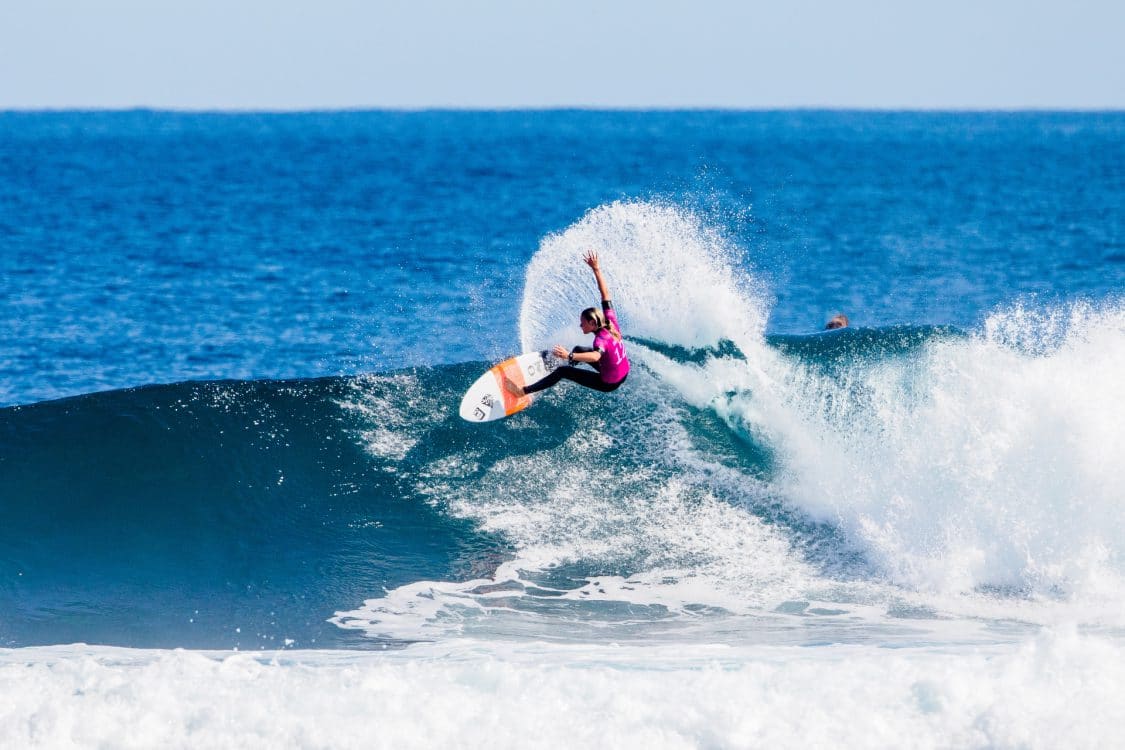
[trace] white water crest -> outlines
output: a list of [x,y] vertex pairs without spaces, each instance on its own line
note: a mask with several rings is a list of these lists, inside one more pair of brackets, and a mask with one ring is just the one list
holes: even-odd
[[[785,457],[785,470],[778,480],[787,499],[812,517],[837,525],[889,579],[912,588],[950,593],[997,587],[1041,596],[1120,597],[1125,590],[1125,406],[1120,390],[1125,366],[1125,312],[1120,307],[1098,310],[1079,304],[1068,309],[1066,327],[1046,327],[1037,335],[1024,308],[993,314],[980,333],[963,340],[934,340],[915,355],[855,366],[832,378],[796,364],[786,379],[787,419],[764,425]],[[739,407],[756,412],[749,402]]]

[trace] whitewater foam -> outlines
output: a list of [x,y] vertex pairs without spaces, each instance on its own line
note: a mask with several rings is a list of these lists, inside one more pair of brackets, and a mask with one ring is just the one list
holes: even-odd
[[1046,632],[1022,643],[955,652],[940,648],[885,649],[866,646],[784,647],[557,645],[542,643],[509,644],[464,640],[384,652],[287,652],[271,657],[175,651],[150,652],[77,646],[0,652],[0,744],[9,747],[220,747],[265,748],[320,746],[347,748],[484,747],[792,747],[829,746],[1093,748],[1115,746],[1125,715],[1118,691],[1125,678],[1125,653],[1119,643],[1066,630]]
[[[916,357],[857,364],[843,376],[827,376],[801,364],[791,364],[780,399],[789,409],[788,419],[768,425],[785,460],[784,494],[805,512],[839,526],[886,575],[910,587],[958,593],[991,586],[1050,596],[1121,590],[1125,526],[1121,489],[1125,484],[1125,469],[1119,459],[1125,452],[1125,403],[1119,398],[1119,374],[1125,371],[1125,333],[1120,310],[1082,313],[1053,347],[1014,348],[999,332],[1011,329],[1006,312],[991,317],[984,334],[961,341],[933,341]],[[846,408],[825,409],[832,402]]]

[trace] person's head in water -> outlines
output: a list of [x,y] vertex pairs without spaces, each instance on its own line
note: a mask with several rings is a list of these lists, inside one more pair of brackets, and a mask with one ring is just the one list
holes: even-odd
[[831,330],[848,327],[849,323],[847,316],[843,314],[837,314],[828,321],[825,327],[825,330]]

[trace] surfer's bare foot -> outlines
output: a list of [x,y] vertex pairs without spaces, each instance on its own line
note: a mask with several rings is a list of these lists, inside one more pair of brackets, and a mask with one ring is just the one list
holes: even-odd
[[526,395],[524,389],[513,381],[505,377],[504,382],[504,387],[508,392],[517,397],[522,397]]

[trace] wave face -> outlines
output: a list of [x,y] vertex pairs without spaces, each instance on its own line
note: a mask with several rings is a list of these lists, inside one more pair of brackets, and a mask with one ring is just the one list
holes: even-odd
[[650,203],[616,203],[598,209],[543,243],[527,269],[520,315],[523,349],[575,342],[577,311],[597,295],[579,252],[596,245],[613,290],[635,369],[626,388],[607,396],[562,383],[525,412],[494,425],[470,425],[455,416],[458,397],[488,363],[476,362],[349,378],[188,383],[115,391],[0,410],[0,506],[5,522],[0,528],[0,643],[26,645],[81,641],[133,646],[376,647],[459,634],[488,639],[790,641],[864,639],[875,628],[917,641],[919,624],[966,614],[965,622],[1046,622],[1062,612],[1084,623],[1118,626],[1125,583],[1125,402],[1117,391],[1125,363],[1125,307],[1116,302],[999,309],[976,331],[921,325],[835,331],[802,336],[765,334],[771,299],[735,246],[684,209]]
[[[403,489],[396,472],[383,470],[360,436],[385,434],[388,422],[372,428],[368,416],[348,407],[360,392],[367,404],[394,393],[391,409],[405,409],[419,398],[420,378],[405,375],[362,379],[190,383],[123,390],[0,410],[1,551],[0,644],[15,645],[84,642],[142,646],[234,647],[347,645],[349,636],[324,622],[339,603],[423,577],[462,577],[483,574],[504,544],[465,521],[447,517]],[[450,368],[424,398],[435,409],[452,399],[451,387],[469,376],[466,368]],[[416,413],[414,425],[403,425],[370,450],[408,453],[410,429],[426,418]]]

